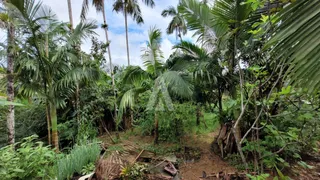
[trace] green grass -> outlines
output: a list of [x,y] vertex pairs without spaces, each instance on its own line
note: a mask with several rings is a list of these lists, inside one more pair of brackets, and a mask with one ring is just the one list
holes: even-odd
[[96,161],[99,156],[100,152],[100,147],[97,143],[93,143],[91,144],[87,144],[79,146],[75,146],[70,152],[70,153],[59,159],[57,164],[58,166],[58,180],[69,179],[70,179],[75,172],[80,173],[84,166],[85,166]]
[[[196,124],[196,117],[191,118],[189,121],[190,122],[185,123],[185,128],[186,132],[190,132],[190,129],[193,134],[201,135],[202,134],[207,134],[214,131],[218,128],[219,124],[218,118],[217,114],[211,113],[204,113],[204,117],[202,118],[201,119],[200,124],[198,127]],[[204,120],[208,128],[206,128],[204,123],[203,122]]]

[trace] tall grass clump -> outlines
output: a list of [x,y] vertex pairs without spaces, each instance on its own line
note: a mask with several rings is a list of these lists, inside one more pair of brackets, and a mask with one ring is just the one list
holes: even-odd
[[100,149],[99,144],[95,143],[91,143],[93,144],[78,145],[73,148],[70,152],[70,153],[66,155],[58,161],[57,165],[58,167],[58,180],[62,180],[69,179],[73,176],[74,173],[82,174],[81,173],[82,168],[90,163],[94,163],[97,159],[98,158],[100,153]]

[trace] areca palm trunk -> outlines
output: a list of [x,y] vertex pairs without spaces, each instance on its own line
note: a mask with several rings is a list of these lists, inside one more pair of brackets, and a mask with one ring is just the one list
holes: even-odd
[[[9,102],[13,102],[14,100],[14,54],[13,50],[15,34],[15,29],[13,25],[9,24],[7,32],[7,40],[8,44],[7,53],[7,99]],[[7,120],[8,139],[8,143],[10,144],[14,144],[15,142],[15,129],[14,110],[14,105],[9,105],[8,109]]]
[[[80,91],[79,82],[76,83],[76,89],[75,96],[76,100],[75,105],[76,112],[77,110],[76,116],[78,124],[79,126],[80,122],[80,98],[79,100],[80,95]],[[67,0],[68,2],[68,12],[69,16],[70,30],[73,31],[73,25],[74,27],[73,20],[72,9],[71,0]],[[80,51],[81,51],[80,49],[80,45],[75,48]]]
[[110,47],[108,33],[108,31],[106,19],[105,9],[104,2],[103,0],[103,9],[102,11],[104,24],[106,27],[103,29],[105,30],[106,42],[108,44],[107,49],[108,47],[108,52],[109,62],[111,74],[112,80],[113,89],[115,84],[114,77],[112,63],[111,52]]
[[49,108],[50,106],[50,112],[52,128],[52,143],[54,146],[56,152],[59,152],[59,141],[58,137],[57,122],[57,115],[56,106],[54,102],[50,102]]
[[46,117],[47,123],[48,139],[48,144],[50,145],[52,144],[51,139],[52,141],[51,134],[51,122],[50,107],[48,101],[46,101]]
[[155,111],[154,117],[155,125],[154,123],[155,127],[153,128],[155,128],[154,133],[154,144],[158,144],[159,136],[159,121],[157,112]]
[[[48,144],[51,145],[51,123],[50,108],[49,103],[47,98],[46,100],[46,115],[47,123],[48,139]],[[46,57],[49,58],[49,42],[48,44],[49,38],[47,33],[46,40]],[[46,83],[45,86],[45,92],[47,93]]]
[[[103,8],[102,12],[105,28],[104,28],[106,39],[106,43],[108,44],[107,49],[108,47],[108,52],[109,62],[111,74],[112,81],[112,85],[114,96],[115,99],[116,99],[115,81],[114,77],[114,73],[112,65],[112,60],[110,47],[108,33],[107,23],[106,19],[105,8],[104,0],[102,3]],[[116,121],[117,117],[117,106],[116,101],[115,101],[114,106],[114,118]]]
[[53,80],[52,78],[51,81],[49,79],[48,86],[48,96],[50,116],[51,123],[52,137],[52,143],[54,147],[56,152],[59,152],[59,140],[58,136],[57,121],[57,113],[55,100],[55,96],[52,84]]
[[72,31],[73,27],[73,20],[72,11],[71,0],[67,0],[68,2],[68,8],[69,18],[70,28]]
[[126,36],[126,40],[127,54],[128,66],[130,66],[130,60],[129,49],[128,34],[128,30],[127,15],[127,6],[125,2],[124,12],[125,20],[125,26]]
[[179,26],[178,29],[178,35],[180,39],[181,43],[182,41],[181,28]]

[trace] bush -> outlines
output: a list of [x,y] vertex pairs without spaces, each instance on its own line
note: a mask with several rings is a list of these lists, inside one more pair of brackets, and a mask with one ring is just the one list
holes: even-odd
[[141,180],[148,179],[145,176],[145,175],[148,171],[148,166],[144,164],[135,163],[134,165],[130,165],[126,167],[124,167],[121,171],[121,176],[123,179],[130,180]]
[[175,142],[179,141],[182,136],[186,134],[184,133],[192,131],[192,127],[196,125],[196,119],[195,121],[196,113],[195,106],[190,103],[186,103],[180,104],[176,103],[178,104],[174,104],[174,111],[170,112],[159,112],[159,128],[160,140],[167,141],[171,141]]
[[[15,138],[17,142],[22,140],[23,138],[34,135],[35,134],[39,135],[39,137],[43,137],[47,135],[47,127],[46,120],[45,107],[43,104],[36,102],[29,104],[26,102],[20,102],[26,106],[16,106],[15,109]],[[6,126],[7,114],[7,106],[0,106],[0,147],[6,146],[7,144],[7,136],[6,132],[7,132]]]
[[43,142],[33,142],[38,136],[34,135],[23,139],[20,143],[16,143],[15,146],[20,148],[15,151],[12,145],[4,147],[5,148],[0,149],[0,175],[1,179],[5,180],[18,179],[16,180],[22,179],[20,180],[29,179],[53,179],[55,176],[56,165],[55,162],[56,156],[54,152],[51,148],[47,146],[43,146]]
[[100,152],[100,148],[98,144],[97,143],[93,143],[91,144],[87,144],[79,146],[75,146],[70,152],[70,153],[59,160],[57,164],[58,168],[58,180],[62,180],[71,178],[75,172],[81,174],[81,172],[85,166],[96,161],[99,156]]

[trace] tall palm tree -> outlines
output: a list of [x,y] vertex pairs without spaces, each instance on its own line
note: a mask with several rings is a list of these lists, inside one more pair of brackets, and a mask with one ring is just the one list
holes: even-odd
[[187,32],[187,28],[186,23],[184,19],[178,11],[177,9],[172,6],[171,6],[164,10],[163,10],[161,14],[163,17],[172,16],[172,19],[169,24],[167,28],[167,34],[173,34],[174,30],[176,32],[176,36],[177,38],[179,37],[182,42],[182,35],[185,35]]
[[[140,8],[138,1],[139,0],[116,0],[114,4],[113,5],[113,10],[117,12],[121,12],[124,14],[125,22],[126,39],[127,55],[128,67],[130,64],[129,43],[128,36],[128,23],[127,21],[128,15],[132,16],[133,20],[138,24],[144,23]],[[141,0],[144,4],[152,8],[155,6],[154,0]]]
[[[185,41],[183,41],[173,47],[178,50],[179,50],[168,62],[173,70],[189,72],[193,74],[193,80],[195,88],[194,93],[194,98],[197,103],[200,104],[207,102],[211,103],[217,103],[218,108],[219,110],[220,122],[223,123],[222,118],[222,95],[224,91],[226,86],[229,84],[228,80],[228,76],[223,76],[222,71],[223,69],[219,63],[218,58],[219,57],[217,52],[211,53],[204,48],[200,47],[193,43]],[[215,100],[209,98],[203,99],[203,96],[210,97],[214,97]],[[197,120],[199,120],[199,111],[197,114]],[[200,111],[199,107],[198,105],[197,110]]]
[[[112,82],[112,86],[114,93],[115,98],[116,96],[116,91],[114,73],[112,62],[111,51],[110,47],[110,43],[108,33],[108,27],[106,15],[105,10],[105,4],[104,0],[92,0],[92,4],[98,12],[102,12],[103,20],[103,24],[102,26],[105,32],[106,42],[108,50],[109,63],[111,74]],[[82,19],[86,19],[86,15],[89,8],[89,0],[83,0],[82,10],[81,13],[81,17]],[[117,119],[117,105],[115,102],[115,119]]]
[[[11,12],[13,11],[7,10],[6,14],[7,13],[8,17],[3,23],[7,28],[7,101],[11,103],[13,103],[14,99],[14,69],[15,49],[15,28],[13,23],[14,19],[14,13]],[[15,127],[14,108],[14,104],[9,104],[8,107],[7,121],[8,139],[8,143],[10,144],[14,144],[15,142]],[[16,8],[22,10],[24,9],[25,2],[24,0],[18,1],[20,0],[3,0],[0,2],[6,4],[4,5],[10,4],[14,6]]]
[[[59,23],[52,14],[50,9],[43,7],[40,3],[36,3],[32,0],[26,4],[26,10],[20,11],[19,20],[20,28],[24,30],[25,35],[22,40],[24,42],[19,52],[18,62],[17,66],[18,70],[17,75],[20,81],[20,92],[25,95],[29,96],[38,96],[48,101],[48,106],[52,129],[52,142],[57,151],[59,151],[59,147],[57,125],[57,108],[65,105],[64,99],[72,94],[77,82],[85,78],[94,79],[97,75],[95,70],[87,66],[80,66],[78,58],[79,52],[72,47],[81,43],[83,39],[95,34],[94,30],[96,27],[95,22],[82,22],[70,33],[64,24]],[[81,55],[84,64],[87,56]],[[48,47],[42,45],[48,43]]]
[[120,113],[119,120],[121,120],[122,114],[126,109],[127,107],[134,108],[134,104],[139,94],[143,93],[147,91],[151,91],[151,95],[149,99],[148,106],[148,110],[154,112],[155,132],[155,137],[154,142],[158,143],[159,134],[158,131],[158,125],[159,121],[158,116],[158,111],[163,111],[163,107],[169,110],[173,110],[173,106],[172,104],[170,95],[178,95],[176,96],[191,98],[193,90],[193,86],[189,83],[187,74],[176,71],[169,69],[161,62],[163,58],[162,53],[160,49],[161,39],[161,31],[155,27],[154,27],[149,30],[149,39],[147,45],[147,47],[142,50],[142,58],[144,62],[145,70],[138,66],[130,66],[125,70],[123,78],[123,83],[131,86],[131,88],[122,94],[120,103],[119,108]]

